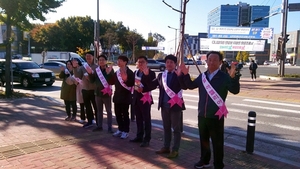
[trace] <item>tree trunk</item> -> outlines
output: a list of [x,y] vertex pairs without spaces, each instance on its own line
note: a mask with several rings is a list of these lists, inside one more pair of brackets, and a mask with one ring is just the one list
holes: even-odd
[[5,65],[5,78],[6,86],[5,95],[7,98],[11,97],[12,93],[11,78],[11,30],[12,32],[11,25],[11,19],[9,15],[7,15],[7,19],[6,26],[7,24],[7,29],[6,34],[7,32],[6,39],[6,55],[5,60],[6,58]]

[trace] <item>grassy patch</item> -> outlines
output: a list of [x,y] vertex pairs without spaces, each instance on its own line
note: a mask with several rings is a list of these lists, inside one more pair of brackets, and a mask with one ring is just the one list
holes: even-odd
[[14,99],[28,97],[34,97],[34,95],[26,93],[14,92],[13,90],[11,97],[7,98],[5,95],[5,91],[1,90],[0,91],[0,99]]

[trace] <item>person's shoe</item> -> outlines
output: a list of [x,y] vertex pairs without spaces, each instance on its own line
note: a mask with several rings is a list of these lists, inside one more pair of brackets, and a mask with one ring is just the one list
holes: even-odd
[[149,142],[147,141],[143,141],[140,145],[140,147],[148,147],[149,146]]
[[83,128],[89,128],[93,126],[93,124],[91,123],[87,123],[83,125]]
[[71,116],[70,118],[69,116],[65,118],[65,121],[70,121],[71,120]]
[[122,134],[122,132],[118,130],[114,133],[113,132],[113,136],[118,137],[120,137]]
[[78,120],[78,122],[82,124],[86,122],[85,120]]
[[92,124],[96,124],[96,121],[94,120],[92,120]]
[[162,148],[154,153],[158,154],[166,154],[170,153],[170,149],[168,148],[162,147],[164,148]]
[[200,160],[200,161],[195,164],[194,163],[194,168],[199,169],[203,168],[207,168],[211,166],[210,165],[209,163],[205,163]]
[[122,132],[122,135],[120,137],[121,139],[125,139],[130,135],[126,132]]
[[76,118],[77,117],[72,117],[70,121],[77,121]]
[[102,127],[98,127],[96,128],[91,131],[96,132],[103,131],[103,128]]
[[174,158],[178,157],[178,153],[179,155],[178,151],[173,151],[166,157],[170,158]]
[[128,141],[133,142],[139,143],[143,141],[143,139],[139,138],[137,138],[137,137]]

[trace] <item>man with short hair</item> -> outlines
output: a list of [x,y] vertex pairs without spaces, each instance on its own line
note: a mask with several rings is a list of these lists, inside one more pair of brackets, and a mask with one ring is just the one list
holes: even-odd
[[[152,81],[150,80],[149,76],[145,71],[144,75],[148,78],[148,82],[151,90],[159,87],[159,96],[158,109],[162,108],[161,109],[161,114],[163,122],[164,138],[164,146],[159,150],[155,152],[158,154],[168,154],[167,158],[176,158],[179,153],[178,153],[180,145],[181,137],[181,120],[182,112],[185,108],[182,91],[175,71],[177,59],[174,55],[169,55],[165,57],[166,65],[166,70],[158,75],[157,78]],[[172,128],[174,137],[173,140],[173,145],[171,151],[170,150],[171,143],[172,137]]]
[[211,138],[213,147],[214,163],[214,169],[222,169],[224,166],[223,160],[224,152],[224,117],[226,117],[228,113],[225,103],[228,91],[234,94],[238,94],[240,90],[239,77],[240,76],[236,76],[236,68],[234,64],[232,64],[230,70],[226,73],[220,70],[220,66],[222,62],[223,55],[219,52],[212,51],[212,52],[207,53],[207,63],[208,67],[206,72],[202,73],[193,81],[191,79],[188,68],[186,68],[184,63],[182,63],[176,73],[177,73],[179,81],[183,84],[183,88],[193,89],[198,88],[199,90],[198,115],[198,125],[200,140],[201,150],[201,154],[200,161],[193,166],[198,169],[208,167],[210,166],[211,151],[210,146],[210,138]]
[[134,85],[134,76],[133,72],[127,67],[128,60],[127,56],[122,55],[118,57],[117,64],[119,66],[119,70],[116,71],[112,82],[110,82],[111,86],[113,83],[115,86],[115,90],[113,98],[115,115],[116,115],[116,119],[118,124],[118,130],[112,135],[118,137],[122,139],[128,138],[129,134],[129,127],[130,123],[129,116],[129,105],[130,105],[132,101],[132,97],[131,92],[132,92],[132,88]]
[[114,70],[113,72],[112,66],[108,67],[107,64],[107,59],[106,55],[102,54],[98,57],[98,64],[99,66],[93,71],[89,75],[91,82],[94,82],[96,86],[95,91],[95,97],[97,109],[97,128],[93,129],[94,133],[96,131],[102,131],[103,129],[102,125],[103,123],[103,104],[105,107],[105,109],[107,113],[107,118],[108,132],[110,133],[114,132],[112,130],[112,105],[111,107],[112,86],[108,83],[113,80]]
[[151,139],[151,106],[153,103],[152,94],[151,96],[151,91],[145,78],[144,73],[145,71],[148,75],[150,80],[152,81],[156,77],[155,72],[154,72],[147,67],[147,57],[145,56],[139,56],[138,59],[137,64],[138,68],[139,69],[134,72],[135,76],[135,83],[133,95],[133,101],[132,103],[133,107],[136,117],[137,133],[135,138],[130,140],[130,142],[141,142],[140,147],[145,147],[149,146],[149,143]]
[[[89,77],[89,73],[91,73],[96,69],[97,65],[95,64],[94,63],[94,59],[93,52],[87,52],[85,56],[87,62],[82,65],[82,66],[78,68],[80,70],[77,70],[78,77],[82,80],[82,92],[84,104],[85,105],[88,122],[82,126],[85,128],[87,128],[92,127],[94,118],[94,114],[92,108],[92,104],[95,110],[95,115],[97,112],[97,111],[94,92],[95,86],[95,84],[90,81]],[[72,65],[75,67],[76,67],[76,65]]]

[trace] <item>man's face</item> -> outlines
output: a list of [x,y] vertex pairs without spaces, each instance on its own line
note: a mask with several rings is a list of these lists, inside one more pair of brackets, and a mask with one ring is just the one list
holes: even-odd
[[175,70],[176,66],[176,64],[173,60],[167,59],[165,65],[166,65],[166,69],[170,72],[174,70]]
[[127,65],[125,64],[128,63],[122,60],[123,59],[119,59],[117,60],[117,64],[119,67],[123,67]]
[[143,69],[147,68],[147,61],[143,58],[139,58],[137,62],[137,68],[140,70],[145,70]]
[[218,69],[219,69],[220,65],[222,64],[222,60],[220,60],[219,55],[215,54],[210,54],[208,57],[207,64],[209,72],[212,72]]
[[93,55],[89,54],[86,54],[85,58],[86,56],[86,60],[89,64],[93,62],[93,57],[94,59]]
[[106,62],[105,58],[101,57],[99,57],[98,61],[98,65],[101,66],[101,67],[106,65],[107,64],[107,60]]

